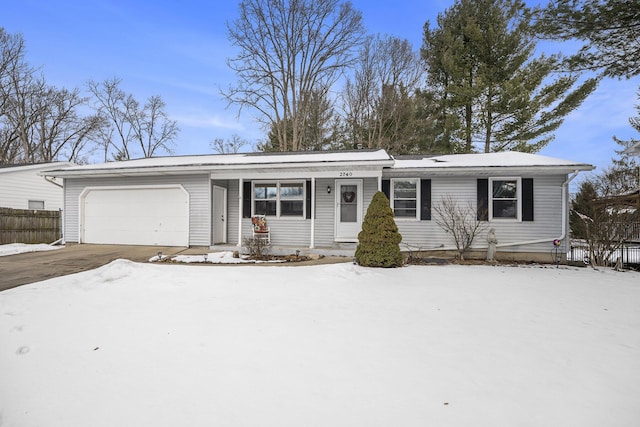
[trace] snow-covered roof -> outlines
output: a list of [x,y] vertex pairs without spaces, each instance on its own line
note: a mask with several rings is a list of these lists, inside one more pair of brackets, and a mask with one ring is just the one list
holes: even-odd
[[132,171],[174,170],[192,170],[237,168],[261,166],[278,167],[303,167],[323,165],[366,164],[371,165],[390,166],[394,161],[385,150],[374,150],[307,152],[249,153],[156,157],[71,167],[50,173],[55,176],[113,173]]
[[401,172],[410,172],[419,169],[435,173],[469,173],[494,171],[496,168],[526,170],[566,172],[577,170],[592,170],[593,166],[581,163],[533,154],[514,152],[507,152],[479,154],[458,154],[434,156],[399,156],[394,159],[384,149],[372,150],[270,153],[250,153],[156,157],[88,165],[66,167],[44,173],[51,176],[71,177],[144,174],[171,174],[239,170],[278,170],[283,169],[326,170],[331,168],[356,167],[368,168],[373,167]]
[[64,168],[69,166],[73,166],[73,163],[67,162],[52,162],[48,163],[21,164],[15,165],[0,165],[0,173],[5,173],[31,170],[44,171],[54,169]]
[[435,170],[462,169],[469,170],[469,169],[506,168],[560,168],[570,170],[591,170],[595,168],[587,164],[540,155],[518,152],[499,152],[495,153],[457,154],[434,156],[410,156],[406,157],[400,156],[396,159],[393,170],[412,169],[417,168]]

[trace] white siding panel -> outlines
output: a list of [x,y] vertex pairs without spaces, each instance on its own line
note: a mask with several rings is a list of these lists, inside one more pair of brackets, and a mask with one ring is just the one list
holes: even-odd
[[228,218],[227,225],[227,242],[231,245],[236,245],[238,242],[238,221],[242,213],[242,207],[239,208],[239,180],[229,180],[227,183],[227,197],[228,207],[227,214]]
[[[270,229],[271,245],[294,246],[299,246],[302,248],[309,247],[310,243],[310,220],[302,219],[288,219],[267,217],[267,223]],[[249,237],[251,234],[251,225],[250,220],[245,220],[243,226],[243,230]]]
[[[314,247],[330,247],[336,245],[334,240],[335,224],[335,178],[321,178],[316,180],[316,218]],[[267,221],[271,232],[271,241],[273,245],[309,247],[311,243],[311,219],[275,218],[268,217]],[[237,229],[239,210],[238,212],[239,182],[234,180],[228,180],[229,209],[228,214],[228,244],[237,244],[238,229]],[[363,179],[363,216],[371,200],[378,187],[378,180],[374,178]],[[250,219],[243,217],[242,224],[243,238],[251,235],[251,226]],[[327,194],[327,187],[331,187],[332,192]]]
[[[562,184],[566,178],[564,175],[534,177],[534,221],[495,221],[485,222],[486,226],[481,234],[476,238],[473,247],[486,248],[486,233],[491,228],[495,228],[499,245],[543,239],[551,240],[560,236],[562,232]],[[436,177],[431,179],[432,197],[432,220],[428,221],[409,220],[399,219],[396,222],[403,237],[403,243],[410,245],[414,249],[433,249],[444,246],[449,247],[453,246],[453,242],[448,234],[437,225],[435,221],[436,214],[433,207],[440,203],[443,197],[449,195],[464,206],[471,205],[475,210],[477,202],[477,180],[473,177]],[[498,247],[498,251],[519,252],[546,252],[552,249],[551,243],[542,243],[502,247]]]
[[74,179],[69,178],[65,179],[65,208],[64,216],[65,240],[69,242],[79,242],[79,221],[80,195],[86,187],[101,187],[154,185],[167,184],[181,184],[189,194],[190,201],[189,220],[189,245],[194,246],[210,246],[211,210],[211,182],[208,175],[185,175],[183,176],[169,176],[137,177]]
[[[38,175],[39,169],[30,168],[24,169],[16,166],[15,170],[4,170],[0,176],[0,207],[19,209],[29,209],[28,200],[43,201],[45,210],[60,210],[63,206],[63,189],[60,187],[48,181],[43,177]],[[58,179],[58,184],[62,185],[62,180]]]
[[[333,245],[334,241],[335,219],[335,179],[316,179],[316,212],[315,235],[315,246],[320,247],[329,247]],[[331,187],[333,193],[329,194],[327,193],[327,187]]]

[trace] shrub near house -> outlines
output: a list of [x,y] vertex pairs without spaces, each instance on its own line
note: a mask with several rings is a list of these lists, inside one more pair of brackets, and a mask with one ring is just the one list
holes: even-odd
[[375,193],[366,213],[362,227],[362,231],[358,235],[359,243],[355,253],[356,260],[360,265],[370,267],[397,267],[403,265],[403,260],[399,245],[402,239],[394,219],[394,215],[387,198],[383,192]]

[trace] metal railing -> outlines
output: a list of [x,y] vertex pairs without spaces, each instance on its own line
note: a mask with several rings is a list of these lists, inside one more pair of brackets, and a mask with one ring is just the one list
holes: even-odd
[[591,264],[592,260],[599,265],[605,264],[611,266],[617,265],[618,260],[623,268],[636,268],[640,267],[640,243],[624,243],[620,248],[609,251],[596,251],[592,254],[589,247],[583,244],[571,244],[570,252],[567,255],[567,261],[572,262],[581,262],[587,265]]

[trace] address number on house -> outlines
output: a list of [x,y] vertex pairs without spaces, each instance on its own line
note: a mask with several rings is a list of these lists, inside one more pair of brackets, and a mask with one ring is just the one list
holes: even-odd
[[341,171],[340,173],[339,171],[339,176],[342,177],[349,177],[353,176],[353,172]]

